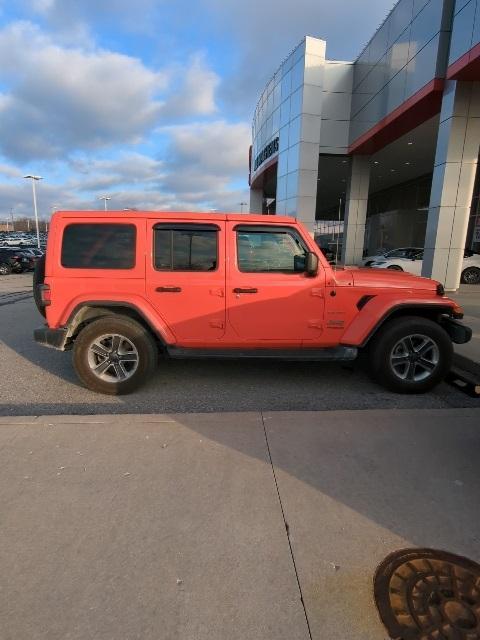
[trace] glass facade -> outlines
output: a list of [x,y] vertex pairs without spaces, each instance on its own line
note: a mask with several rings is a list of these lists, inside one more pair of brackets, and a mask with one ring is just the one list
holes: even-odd
[[326,60],[326,42],[307,37],[283,62],[262,93],[252,123],[251,210],[298,217],[323,244],[344,244],[342,260],[358,263],[362,254],[403,245],[424,247],[426,271],[455,289],[463,248],[480,251],[480,178],[473,187],[480,136],[480,0],[399,0],[354,63]]
[[369,195],[364,250],[364,255],[374,255],[383,250],[390,250],[402,246],[423,247],[424,245],[432,178],[432,173],[407,182]]
[[480,0],[456,0],[453,20],[449,58],[449,65],[455,62],[476,45],[480,40]]
[[448,46],[451,15],[444,2],[437,0],[400,0],[358,58],[355,64],[350,133],[350,144],[356,140],[435,78],[443,75],[446,62],[446,53]]

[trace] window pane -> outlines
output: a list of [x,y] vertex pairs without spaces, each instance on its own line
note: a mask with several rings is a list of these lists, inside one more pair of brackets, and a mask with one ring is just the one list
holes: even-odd
[[211,271],[217,269],[217,230],[182,230],[176,229],[155,229],[155,268],[161,270],[196,271]]
[[238,231],[237,238],[238,266],[241,272],[283,272],[292,273],[302,271],[304,267],[304,261],[306,253],[306,248],[298,237],[292,233],[278,231],[272,232]]
[[135,251],[136,229],[134,225],[120,224],[71,224],[64,229],[61,257],[62,266],[67,268],[106,269],[132,269],[135,265]]
[[172,264],[171,249],[171,231],[163,229],[155,229],[155,245],[154,260],[155,268],[161,270],[171,269]]

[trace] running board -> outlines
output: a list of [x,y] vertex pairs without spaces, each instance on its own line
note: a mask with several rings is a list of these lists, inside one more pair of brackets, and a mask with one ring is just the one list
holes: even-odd
[[168,355],[174,359],[189,359],[193,358],[208,359],[269,359],[297,361],[351,361],[356,359],[358,352],[356,347],[339,346],[330,348],[317,348],[275,349],[269,348],[247,349],[238,348],[224,349],[186,348],[182,347],[168,346],[166,349]]

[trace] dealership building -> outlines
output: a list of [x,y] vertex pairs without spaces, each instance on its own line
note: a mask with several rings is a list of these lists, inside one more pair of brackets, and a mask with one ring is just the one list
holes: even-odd
[[260,96],[253,118],[250,158],[250,211],[298,217],[325,245],[341,242],[343,263],[358,264],[364,255],[401,246],[424,247],[423,274],[441,280],[449,290],[458,288],[465,248],[480,252],[480,177],[477,172],[480,143],[480,0],[399,0],[355,62],[333,61],[326,58],[327,42],[307,36],[280,65]]

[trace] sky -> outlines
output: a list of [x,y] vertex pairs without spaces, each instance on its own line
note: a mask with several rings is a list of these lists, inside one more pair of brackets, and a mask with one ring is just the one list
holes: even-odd
[[13,213],[16,218],[32,214],[31,185],[22,176],[32,173],[43,177],[37,188],[39,215],[47,219],[53,209],[97,209],[104,206],[98,196],[109,195],[109,209],[200,210],[238,211],[248,199],[248,150],[251,140],[251,119],[259,93],[284,58],[306,34],[327,39],[327,59],[354,60],[391,8],[392,0],[127,0],[0,0],[0,221]]

